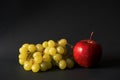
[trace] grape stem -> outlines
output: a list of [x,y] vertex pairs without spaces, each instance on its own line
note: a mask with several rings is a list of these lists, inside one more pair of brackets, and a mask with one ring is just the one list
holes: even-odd
[[30,54],[29,52],[27,59],[27,60],[31,60],[30,59],[32,56],[31,52]]
[[66,44],[71,47],[72,49],[73,47],[74,46],[68,43]]

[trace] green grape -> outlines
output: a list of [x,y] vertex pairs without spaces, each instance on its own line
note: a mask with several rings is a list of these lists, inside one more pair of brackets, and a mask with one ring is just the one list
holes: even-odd
[[67,65],[65,60],[60,60],[59,64],[59,68],[62,70],[66,68]]
[[45,40],[42,44],[42,45],[44,48],[48,47],[48,42],[46,41]]
[[37,57],[38,56],[42,56],[42,53],[40,52],[37,52],[33,53],[33,58]]
[[51,47],[50,46],[49,53],[49,54],[53,56],[54,55],[55,55],[57,50],[55,49],[57,48]]
[[23,66],[26,71],[27,71],[31,70],[32,64],[31,62],[27,61],[25,61],[24,64],[24,66]]
[[42,61],[42,56],[38,56],[34,57],[35,64],[36,63],[41,63]]
[[24,47],[21,47],[19,50],[20,53],[22,54],[26,54],[28,51],[28,49]]
[[34,63],[32,66],[32,71],[34,72],[38,72],[40,69],[40,65],[38,63]]
[[53,57],[53,59],[57,62],[61,60],[62,59],[62,55],[60,54],[55,54]]
[[67,40],[65,39],[60,39],[58,42],[59,45],[64,46],[67,44]]
[[51,56],[48,54],[44,54],[43,57],[43,61],[47,62],[51,62]]
[[21,54],[19,54],[18,56],[19,60],[21,58]]
[[34,44],[30,44],[28,47],[29,52],[33,53],[34,52],[35,52],[37,48],[36,47]]
[[49,54],[49,51],[50,47],[46,47],[44,50],[45,55],[46,54]]
[[55,44],[54,40],[49,40],[48,43],[49,48],[50,47],[54,47],[55,45]]
[[42,62],[40,65],[41,71],[46,71],[48,69],[47,64],[46,62]]
[[27,58],[28,54],[19,54],[19,59],[24,59],[25,60]]
[[64,52],[64,48],[62,46],[58,46],[57,48],[57,52],[61,54],[65,53]]
[[25,61],[24,59],[19,59],[19,64],[23,65]]
[[29,45],[30,44],[26,43],[22,45],[22,47],[26,48],[27,50]]
[[52,66],[51,62],[46,62],[48,70],[49,69],[53,68],[52,67]]
[[43,51],[44,48],[43,47],[41,44],[38,44],[36,45],[37,51],[41,51],[39,52]]
[[74,67],[74,61],[72,59],[68,58],[66,59],[67,67],[70,69]]

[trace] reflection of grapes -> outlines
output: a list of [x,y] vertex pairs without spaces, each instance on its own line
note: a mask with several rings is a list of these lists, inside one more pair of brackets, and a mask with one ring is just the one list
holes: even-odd
[[50,69],[55,66],[57,66],[62,70],[67,68],[71,68],[70,69],[74,67],[74,63],[73,59],[70,58],[73,56],[69,56],[71,55],[67,53],[71,51],[67,51],[68,49],[66,48],[69,48],[65,46],[67,46],[67,40],[65,39],[61,39],[57,42],[56,42],[53,40],[44,41],[41,45],[40,43],[35,45],[36,44],[30,44],[26,43],[22,45],[19,49],[19,53],[20,53],[18,56],[19,60],[19,64],[21,64],[23,66],[24,70],[29,71],[31,70],[32,72],[45,71],[49,70]]

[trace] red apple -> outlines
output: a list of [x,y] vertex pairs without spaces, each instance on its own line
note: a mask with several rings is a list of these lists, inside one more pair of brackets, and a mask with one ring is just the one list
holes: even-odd
[[[91,40],[91,38],[90,36],[90,39],[86,40],[82,40],[77,43],[76,44],[73,49],[73,54],[76,64],[77,62],[80,66],[88,68],[89,67],[97,66],[97,65],[99,62],[101,58],[102,54],[102,50],[101,45],[96,42],[97,41]],[[93,33],[91,33],[91,36],[92,36]]]

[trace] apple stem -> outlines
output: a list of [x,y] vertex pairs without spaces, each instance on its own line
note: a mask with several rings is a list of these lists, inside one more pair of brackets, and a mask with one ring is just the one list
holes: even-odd
[[94,33],[95,32],[91,32],[90,39],[91,40]]

